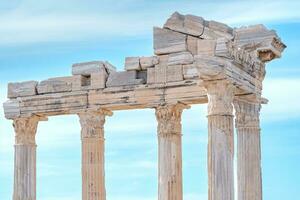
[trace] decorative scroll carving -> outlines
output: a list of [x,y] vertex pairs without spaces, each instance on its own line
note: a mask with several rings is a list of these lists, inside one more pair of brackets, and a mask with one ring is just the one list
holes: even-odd
[[81,137],[84,138],[104,138],[104,132],[103,128],[105,121],[105,119],[106,115],[111,116],[112,116],[112,112],[108,110],[104,109],[101,109],[97,111],[89,111],[81,113],[78,114],[80,119],[80,123],[82,128],[81,133]]
[[250,102],[245,101],[241,100],[235,100],[234,103],[234,105],[236,113],[236,121],[235,119],[236,124],[236,128],[259,128],[259,114],[261,107],[260,103]]
[[233,109],[232,105],[234,94],[234,89],[233,85],[229,82],[224,80],[219,80],[221,81],[208,81],[205,83],[207,91],[208,99],[208,115],[232,115]]
[[265,75],[265,63],[260,59],[258,54],[256,50],[258,50],[256,49],[262,45],[258,42],[254,43],[256,42],[249,43],[239,47],[233,42],[232,41],[225,38],[220,38],[217,42],[217,50],[216,55],[218,56],[225,57],[231,59],[238,64],[248,73],[252,76],[259,79],[259,80],[263,80],[263,79]]
[[32,117],[17,118],[13,120],[13,124],[15,131],[15,144],[18,145],[34,145],[36,144],[35,139],[36,132],[37,130],[37,126],[39,121],[44,120],[40,117],[36,116],[32,116]]
[[163,136],[165,136],[169,134],[181,134],[181,116],[183,109],[188,108],[189,108],[189,106],[184,104],[178,104],[172,105],[168,105],[160,106],[156,108],[156,116],[158,123],[158,135]]

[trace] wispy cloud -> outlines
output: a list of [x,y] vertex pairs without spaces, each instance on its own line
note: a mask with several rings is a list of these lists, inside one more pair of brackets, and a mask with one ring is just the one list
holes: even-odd
[[282,0],[274,2],[269,0],[257,2],[245,1],[216,1],[212,2],[206,1],[191,1],[187,2],[173,1],[146,1],[128,0],[113,3],[107,0],[99,2],[93,0],[87,1],[78,0],[74,1],[67,0],[65,1],[44,1],[41,4],[31,0],[24,0],[10,6],[11,8],[6,11],[0,10],[0,45],[12,44],[16,45],[23,44],[28,44],[40,42],[62,42],[88,40],[99,38],[104,39],[118,37],[144,35],[150,36],[154,25],[158,26],[163,24],[164,20],[173,12],[177,10],[186,13],[190,13],[203,16],[210,19],[219,20],[233,25],[237,25],[253,23],[261,23],[278,21],[282,22],[288,20],[300,20],[299,10],[300,6],[300,1],[291,1],[287,2]]

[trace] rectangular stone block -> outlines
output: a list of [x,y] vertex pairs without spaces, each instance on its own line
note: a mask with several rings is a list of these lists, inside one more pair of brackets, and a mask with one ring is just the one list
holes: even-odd
[[186,38],[187,36],[183,34],[166,29],[162,29],[157,27],[154,27],[154,51],[156,55],[166,54],[171,53],[183,51],[186,51],[187,49]]
[[196,55],[198,53],[197,50],[198,40],[199,40],[201,39],[192,36],[188,36],[187,39],[187,45],[188,51],[192,53],[194,55]]
[[141,70],[140,62],[140,58],[138,57],[126,57],[125,60],[125,70],[128,71],[133,70],[137,70],[137,71]]
[[211,20],[213,21],[209,21],[208,23],[208,27],[213,30],[222,32],[232,34],[233,30],[232,28],[227,25],[226,24],[215,21]]
[[172,14],[172,15],[167,21],[164,25],[164,28],[167,28],[176,31],[191,35],[195,36],[199,36],[203,33],[204,25],[204,19],[201,17],[196,16],[192,15],[182,15],[177,12],[176,12]]
[[154,84],[156,79],[155,78],[155,68],[147,68],[147,84]]
[[15,100],[10,100],[4,103],[3,102],[4,113],[6,118],[9,119],[15,118],[20,116],[20,106],[19,101],[14,99]]
[[106,68],[107,70],[111,71],[115,71],[115,67],[106,61],[91,61],[93,62],[89,62],[77,63],[72,65],[72,75],[81,75],[85,76],[90,75],[93,73],[103,72],[101,71]]
[[160,60],[159,64],[155,65],[155,83],[166,83],[167,79],[167,67],[169,56],[170,55],[163,55],[159,56],[159,62]]
[[185,51],[187,52],[182,52],[169,54],[168,65],[172,65],[187,64],[193,63],[193,55],[189,52]]
[[211,40],[201,39],[203,40],[198,40],[197,43],[197,54],[200,55],[206,55],[213,56],[215,52],[216,41],[215,40]]
[[170,66],[167,66],[167,82],[171,82],[184,80],[183,79],[182,65],[174,65]]
[[137,79],[137,71],[121,71],[123,72],[118,72],[109,74],[106,84],[107,87],[111,87],[122,86],[131,85],[144,84],[145,82],[145,80],[141,79]]
[[156,56],[151,56],[149,57],[140,57],[140,65],[142,69],[143,70],[144,70],[150,67],[153,67],[159,63],[159,58]]
[[36,87],[38,83],[37,81],[25,81],[27,82],[23,82],[9,83],[8,86],[8,98],[12,98],[28,96],[32,96],[37,94]]
[[167,76],[167,65],[156,65],[155,68],[155,83],[166,83],[167,79],[166,74]]
[[94,89],[102,89],[106,87],[106,82],[108,75],[106,72],[101,72],[97,73],[92,73],[91,76],[91,88]]
[[230,57],[230,54],[228,46],[229,41],[225,38],[219,38],[218,40],[217,38],[215,53],[216,56],[229,57]]
[[61,92],[68,92],[72,91],[72,87],[73,77],[60,77],[56,78],[53,78],[42,81],[38,84],[37,89],[38,94],[54,93]]
[[194,65],[196,64],[190,64],[188,65],[183,65],[183,78],[186,79],[192,79],[198,77],[199,77],[198,70],[196,66]]

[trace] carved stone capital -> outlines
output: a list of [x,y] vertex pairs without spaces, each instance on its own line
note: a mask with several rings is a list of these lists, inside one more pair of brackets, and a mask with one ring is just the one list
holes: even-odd
[[178,103],[179,104],[169,105],[165,105],[157,107],[155,112],[158,123],[158,135],[161,136],[166,136],[172,134],[181,134],[181,117],[183,109],[190,108],[190,106],[184,104]]
[[43,121],[46,119],[38,116],[30,116],[32,117],[16,118],[13,121],[13,125],[15,132],[15,144],[18,145],[36,145],[35,138],[36,133],[38,124],[39,121]]
[[80,113],[78,115],[80,119],[80,123],[82,128],[81,133],[81,138],[100,138],[104,139],[104,131],[103,129],[105,121],[105,117],[107,116],[111,116],[112,114],[112,112],[108,110],[104,109],[99,109],[101,110],[93,111],[88,111]]
[[207,91],[208,101],[208,115],[232,115],[233,109],[232,102],[233,104],[234,91],[234,87],[229,81],[223,80],[218,80],[216,81],[207,81],[205,82],[205,86]]
[[235,123],[236,121],[236,128],[259,128],[259,113],[260,115],[261,104],[257,102],[250,102],[242,100],[235,100],[234,102],[234,106],[236,113],[236,118]]

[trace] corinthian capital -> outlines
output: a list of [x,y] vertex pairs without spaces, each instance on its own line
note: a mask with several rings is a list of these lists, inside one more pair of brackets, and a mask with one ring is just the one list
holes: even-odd
[[105,121],[105,117],[107,116],[111,116],[112,114],[112,112],[108,110],[104,109],[99,109],[101,110],[93,111],[88,111],[80,113],[78,115],[80,119],[80,123],[82,128],[81,135],[82,138],[104,138],[104,133],[103,128]]
[[183,109],[190,108],[190,106],[184,104],[178,103],[177,104],[171,105],[166,105],[157,107],[155,112],[158,123],[158,135],[163,136],[165,136],[171,134],[181,134],[181,117]]
[[261,104],[257,102],[251,102],[244,100],[239,99],[234,101],[234,105],[236,113],[236,127],[239,128],[259,128],[259,115],[261,107]]
[[232,115],[233,109],[232,102],[233,104],[234,91],[234,87],[229,81],[223,80],[218,80],[216,81],[207,81],[205,82],[205,86],[207,91],[208,101],[208,115]]
[[17,118],[13,120],[13,125],[15,132],[15,144],[18,145],[23,145],[21,144],[30,145],[34,145],[36,144],[35,139],[36,132],[37,130],[37,126],[39,121],[43,121],[46,119],[38,116],[30,116],[32,117]]

